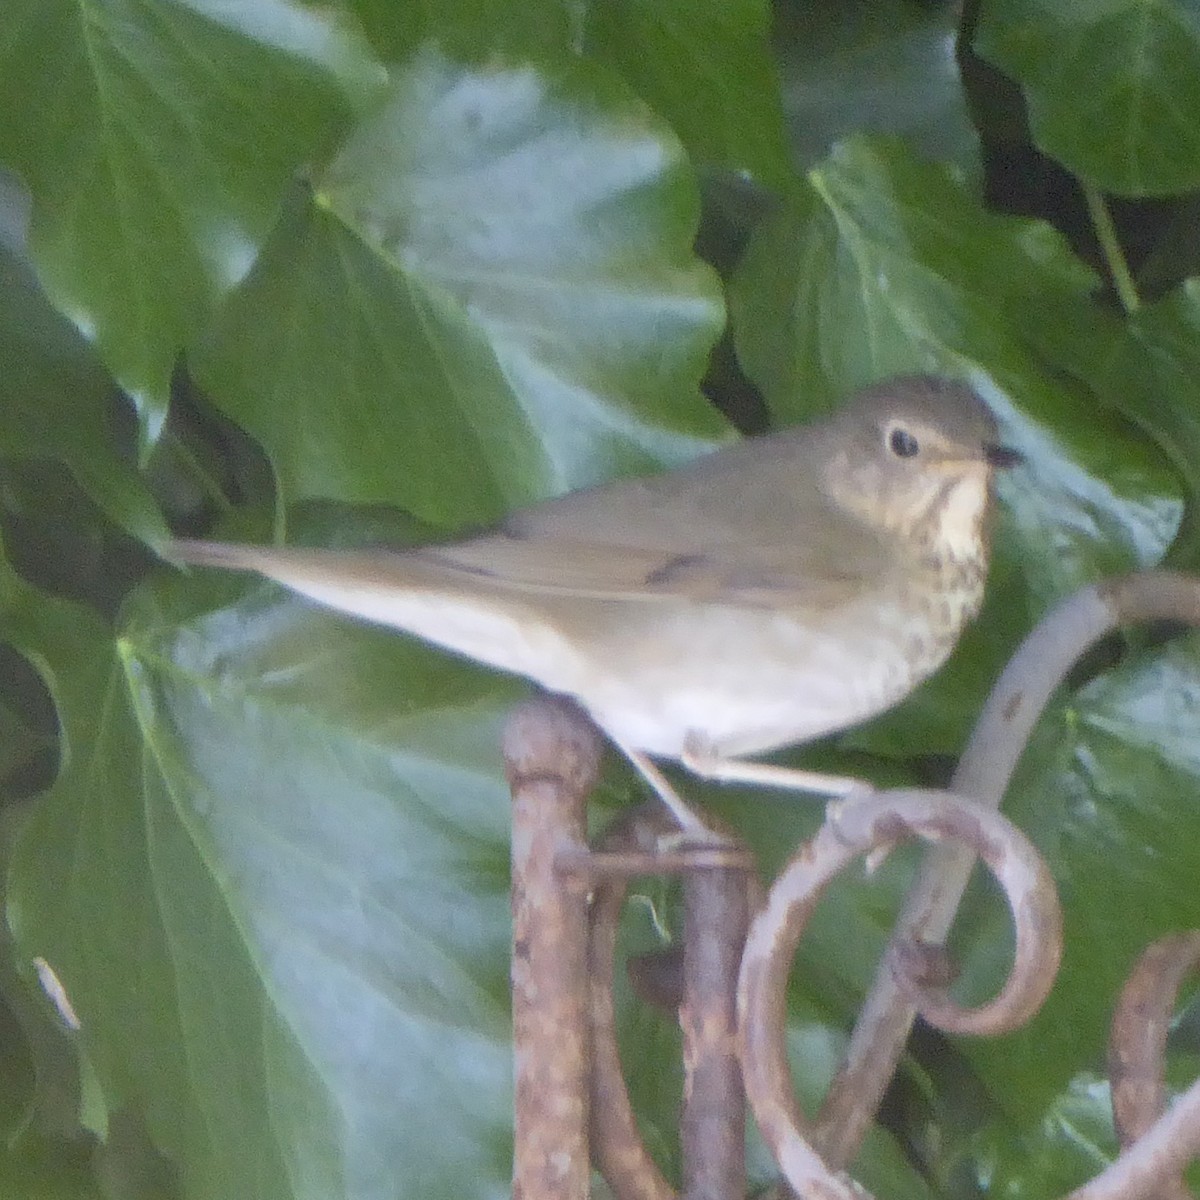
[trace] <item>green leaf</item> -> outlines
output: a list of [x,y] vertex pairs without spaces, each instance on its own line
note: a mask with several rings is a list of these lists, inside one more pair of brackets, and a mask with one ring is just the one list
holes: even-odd
[[954,47],[960,7],[950,2],[916,3],[910,0],[846,0],[836,5],[790,5],[779,8],[776,40],[789,136],[795,159],[806,168],[825,157],[836,143],[851,135],[869,133],[901,135],[921,151],[972,172],[978,171],[978,138],[967,111]]
[[243,276],[275,214],[281,187],[378,88],[383,74],[359,35],[336,20],[332,11],[280,0],[233,6],[213,0],[117,0],[113,3],[11,0],[0,30],[0,158],[21,175],[33,195],[31,247],[42,283],[53,300],[96,344],[107,367],[138,403],[146,438],[156,440],[165,415],[169,377],[177,358],[210,314],[218,298]]
[[[111,1194],[106,1194],[95,1181],[87,1165],[71,1161],[64,1156],[51,1153],[30,1154],[8,1153],[0,1155],[0,1186],[6,1195],[26,1200],[112,1200]],[[127,1192],[119,1195],[121,1200],[162,1200],[161,1196],[138,1195]]]
[[456,306],[439,296],[414,306],[402,281],[325,207],[298,195],[265,247],[249,279],[224,308],[212,335],[193,356],[192,367],[216,403],[266,448],[283,499],[331,497],[357,503],[399,503],[435,524],[488,520],[506,509],[504,470],[517,476],[512,489],[538,465],[521,413],[487,408],[508,390],[490,348]]
[[847,142],[809,173],[809,187],[799,191],[790,206],[759,231],[734,282],[731,304],[739,355],[778,418],[792,420],[830,406],[835,395],[871,380],[916,369],[962,371],[972,364],[1032,368],[1032,351],[1050,337],[1046,327],[1065,332],[1085,311],[1096,277],[1070,253],[1062,239],[1045,223],[989,215],[955,170],[924,162],[893,140],[859,138]]
[[1153,436],[1188,488],[1190,501],[1183,531],[1170,556],[1174,565],[1195,570],[1200,564],[1200,527],[1195,518],[1200,497],[1200,282],[1191,280],[1158,304],[1141,307],[1129,320],[1121,334],[1091,360],[1090,368],[1100,389],[1110,402]]
[[617,69],[641,97],[670,122],[697,166],[719,166],[779,189],[792,178],[784,138],[778,79],[769,52],[771,8],[764,0],[611,0],[586,6],[585,52]]
[[487,53],[501,50],[513,54],[563,54],[576,47],[581,19],[580,7],[567,0],[528,0],[516,6],[508,0],[446,0],[436,5],[397,3],[393,0],[348,0],[347,7],[353,12],[382,59],[390,63],[406,60],[422,43],[434,43],[457,52]]
[[982,1184],[1016,1200],[1040,1200],[1045,1197],[1065,1194],[1105,1169],[1116,1155],[1116,1144],[1112,1126],[1111,1102],[1108,1084],[1094,1072],[1085,1071],[1076,1076],[1033,1122],[1024,1127],[1007,1122],[995,1124],[977,1135],[975,1149]]
[[13,875],[10,914],[22,952],[50,962],[80,1017],[82,1048],[94,1065],[108,1114],[129,1105],[144,1115],[154,1141],[180,1168],[188,1197],[392,1197],[402,1185],[422,1195],[461,1194],[464,1178],[507,1186],[510,1094],[507,1025],[507,798],[497,750],[500,714],[513,688],[379,631],[351,625],[260,586],[236,607],[196,611],[197,581],[144,592],[116,643],[72,609],[8,579],[9,635],[42,667],[60,705],[70,753],[62,776],[24,830]]
[[1200,108],[1200,12],[1190,0],[1168,0],[1149,4],[1139,0],[1115,0],[1101,4],[1046,3],[1041,0],[1008,0],[1003,4],[982,4],[974,44],[979,54],[1017,79],[1025,89],[1031,130],[1038,146],[1086,181],[1106,191],[1133,196],[1159,196],[1200,187],[1200,130],[1193,116]]
[[0,447],[5,455],[54,458],[63,462],[76,480],[113,522],[150,545],[168,536],[155,503],[137,475],[133,464],[118,457],[108,415],[117,390],[92,348],[62,315],[52,308],[26,265],[0,244],[0,360],[6,365],[0,375]]
[[[9,882],[9,916],[25,965],[42,958],[63,984],[70,1004],[88,1015],[83,1047],[107,1081],[109,1103],[115,1108],[141,1094],[154,1096],[156,1126],[166,1145],[177,1151],[187,1123],[185,1101],[171,1077],[182,1066],[171,1011],[171,984],[162,960],[162,929],[154,922],[144,840],[134,835],[140,818],[130,813],[142,748],[117,686],[112,638],[99,620],[80,607],[42,593],[22,582],[5,563],[0,569],[0,632],[39,669],[56,702],[62,727],[63,769],[56,787],[39,804],[22,830]],[[103,830],[77,862],[70,844],[51,852],[49,831],[58,828]],[[101,928],[90,929],[85,913]]]
[[781,187],[791,175],[783,133],[778,83],[771,53],[771,6],[763,0],[616,0],[576,5],[560,0],[529,0],[516,6],[505,0],[453,0],[437,5],[398,5],[389,0],[353,0],[352,6],[374,44],[389,61],[404,61],[423,43],[434,43],[456,54],[473,53],[484,59],[502,53],[517,61],[527,56],[543,62],[578,56],[610,68],[671,125],[697,167],[718,167],[755,176],[761,182]]
[[679,146],[658,121],[603,73],[582,63],[549,70],[527,65],[465,67],[429,50],[399,74],[387,103],[356,129],[319,183],[311,204],[298,203],[194,362],[216,402],[268,448],[285,501],[314,496],[403,505],[428,520],[450,525],[496,517],[516,503],[661,462],[690,458],[724,428],[696,387],[724,314],[713,274],[690,253],[697,216],[695,190]]

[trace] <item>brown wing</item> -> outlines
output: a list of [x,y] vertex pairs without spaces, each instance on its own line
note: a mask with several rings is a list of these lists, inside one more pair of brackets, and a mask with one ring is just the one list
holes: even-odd
[[[682,598],[719,603],[779,607],[808,602],[839,603],[859,592],[864,581],[879,583],[880,571],[863,572],[863,556],[854,554],[843,537],[839,552],[817,554],[793,542],[782,546],[714,544],[682,551],[669,547],[657,552],[640,546],[589,543],[543,538],[520,540],[502,534],[416,552],[411,556],[460,579],[496,589],[593,598],[651,601]],[[872,542],[868,550],[876,563],[880,548]]]
[[810,603],[837,604],[888,577],[897,559],[892,544],[831,503],[810,479],[801,476],[814,429],[799,438],[790,432],[730,446],[679,470],[647,479],[622,481],[564,496],[514,513],[496,532],[460,542],[409,550],[315,550],[178,542],[167,553],[183,561],[257,571],[300,588],[337,579],[351,586],[431,590],[460,589],[652,602],[676,598],[771,607]]
[[644,601],[678,598],[775,607],[808,602],[837,603],[888,576],[897,558],[892,544],[852,516],[832,505],[812,480],[800,476],[812,432],[806,429],[803,441],[791,432],[727,447],[682,469],[650,479],[622,481],[562,497],[513,514],[495,534],[418,552],[423,559],[488,582],[491,586],[555,594]]

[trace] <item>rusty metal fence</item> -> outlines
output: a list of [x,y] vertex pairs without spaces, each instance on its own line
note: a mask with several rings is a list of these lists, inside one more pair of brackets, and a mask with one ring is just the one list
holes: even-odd
[[[680,982],[666,1002],[677,1011],[683,1034],[682,1195],[688,1200],[736,1200],[745,1194],[744,1132],[747,1103],[791,1190],[821,1200],[859,1200],[869,1194],[844,1172],[869,1128],[917,1016],[946,1032],[993,1036],[1017,1028],[1033,1016],[1052,987],[1062,951],[1062,922],[1053,881],[1031,842],[997,810],[1027,740],[1053,692],[1086,649],[1118,627],[1167,619],[1200,627],[1200,581],[1167,572],[1148,572],[1083,589],[1052,612],[1019,648],[987,700],[948,790],[892,790],[831,804],[817,834],[799,848],[763,897],[749,852],[730,831],[721,842],[661,849],[666,826],[656,810],[629,813],[593,847],[586,842],[586,802],[599,766],[599,738],[585,717],[565,701],[537,698],[515,713],[506,734],[505,755],[513,797],[513,1009],[516,1088],[514,1194],[520,1200],[581,1200],[589,1194],[593,1165],[620,1200],[669,1200],[676,1195],[641,1142],[628,1098],[616,1045],[612,983],[617,924],[629,879],[646,874],[681,874],[685,909]],[[903,908],[835,1080],[815,1120],[805,1118],[796,1101],[785,1050],[785,995],[788,972],[809,916],[825,888],[848,864],[916,838],[931,846]],[[1182,1171],[1200,1149],[1200,1082],[1167,1105],[1163,1063],[1168,1025],[1182,981],[1200,964],[1200,931],[1168,935],[1146,950],[1117,1001],[1110,1042],[1110,1081],[1121,1156],[1071,1198],[1187,1197]],[[978,1008],[962,1009],[948,996],[944,942],[975,861],[982,861],[1005,893],[1015,928],[1014,966],[998,995]]]

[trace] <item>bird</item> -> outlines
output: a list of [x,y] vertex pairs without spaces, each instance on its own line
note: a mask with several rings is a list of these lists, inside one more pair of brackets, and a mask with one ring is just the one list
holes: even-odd
[[835,797],[862,787],[863,781],[772,766],[751,757],[803,743],[856,725],[896,704],[941,666],[982,604],[988,563],[995,473],[1015,465],[1021,456],[1000,443],[994,416],[969,385],[929,375],[911,375],[868,385],[823,419],[723,446],[675,470],[590,487],[517,510],[487,533],[416,548],[319,549],[176,539],[164,555],[180,563],[257,572],[325,606],[399,630],[575,699],[667,804],[682,830],[702,837],[709,828],[670,785],[655,760],[677,760],[702,777],[791,786]]

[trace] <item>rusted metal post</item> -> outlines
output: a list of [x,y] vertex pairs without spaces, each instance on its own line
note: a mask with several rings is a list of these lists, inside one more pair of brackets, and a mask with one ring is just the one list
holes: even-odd
[[[1112,1020],[1108,1061],[1114,1124],[1123,1154],[1136,1145],[1167,1112],[1166,1051],[1172,1017],[1184,981],[1200,969],[1200,930],[1161,937],[1142,953],[1125,983]],[[1154,1191],[1155,1200],[1191,1200],[1192,1193],[1183,1177],[1164,1174]]]
[[[675,1200],[676,1194],[643,1144],[627,1092],[617,1043],[614,989],[615,954],[620,917],[632,873],[611,871],[597,877],[590,877],[594,885],[590,917],[589,974],[591,1042],[591,1133],[594,1162],[618,1200]],[[603,834],[589,865],[613,863],[614,859],[641,861],[645,870],[649,870],[660,835],[670,827],[660,806],[627,812]],[[673,1016],[678,1003],[669,1006]]]
[[601,745],[593,726],[573,704],[556,698],[538,697],[521,706],[510,719],[504,738],[504,755],[513,801],[512,866],[513,947],[511,966],[515,1073],[515,1127],[513,1193],[515,1200],[587,1200],[590,1181],[588,1137],[589,1051],[587,1008],[587,882],[555,868],[560,855],[582,853],[586,844],[586,798],[596,779]]
[[744,1161],[745,1101],[737,1057],[736,984],[745,932],[759,896],[753,856],[732,834],[700,846],[678,845],[664,852],[659,839],[676,831],[659,805],[626,815],[605,833],[598,848],[574,867],[595,882],[591,916],[590,982],[593,1055],[592,1125],[596,1165],[619,1200],[671,1200],[676,1195],[644,1146],[628,1097],[616,1041],[613,981],[617,927],[629,880],[641,874],[684,874],[684,949],[679,980],[660,980],[664,991],[651,1002],[678,1014],[684,1037],[685,1090],[681,1130],[685,1198],[689,1200],[741,1200],[745,1193]]
[[685,1090],[681,1126],[684,1200],[739,1200],[745,1193],[745,1126],[746,1106],[737,1047],[736,987],[742,952],[750,916],[748,877],[744,869],[704,868],[684,876],[684,956],[683,1001],[678,1012],[683,1035]]

